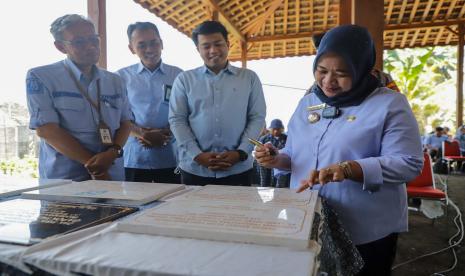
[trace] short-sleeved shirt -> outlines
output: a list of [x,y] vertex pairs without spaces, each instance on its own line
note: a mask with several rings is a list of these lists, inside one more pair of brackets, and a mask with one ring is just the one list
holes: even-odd
[[[355,160],[360,164],[363,172],[363,183],[350,180],[339,182],[331,182],[323,186],[317,185],[313,189],[319,189],[319,195],[326,199],[338,214],[344,226],[348,231],[354,244],[362,244],[377,240],[395,232],[407,231],[407,212],[406,183],[414,178],[420,173],[423,163],[423,155],[417,122],[404,95],[385,88],[378,88],[358,106],[340,108],[341,115],[336,118],[323,118],[321,109],[316,111],[309,111],[307,107],[323,103],[312,92],[301,100],[288,125],[288,138],[285,146],[280,152],[289,156],[291,160],[291,188],[296,189],[302,180],[307,179],[312,168],[317,170],[342,161]],[[318,113],[320,121],[309,123],[308,117],[313,112]]]
[[463,156],[465,152],[465,134],[462,133],[462,130],[465,126],[460,126],[457,130],[457,132],[454,139],[458,141],[460,146],[460,150],[462,153]]
[[[70,134],[84,147],[92,153],[98,153],[107,149],[102,145],[98,132],[99,116],[98,112],[86,99],[80,92],[70,75],[65,66],[67,66],[78,81],[86,88],[91,99],[96,103],[97,97],[97,82],[100,82],[100,102],[102,119],[110,129],[113,138],[122,121],[133,120],[127,100],[125,88],[119,76],[94,66],[92,80],[86,78],[70,59],[65,60],[52,64],[31,69],[27,74],[27,99],[30,116],[30,128],[35,129],[49,123],[55,123]],[[40,141],[39,170],[40,178],[49,179],[71,179],[78,181],[89,179],[89,174],[82,164],[67,157],[58,152],[43,140]],[[120,158],[115,160],[115,164],[110,168],[109,173],[113,180],[124,180],[123,160]]]
[[[214,177],[219,178],[242,173],[253,168],[251,153],[253,146],[248,142],[247,137],[257,139],[261,129],[265,123],[266,107],[261,83],[257,75],[251,70],[236,67],[229,65],[216,75],[205,66],[181,73],[174,82],[170,101],[169,120],[171,129],[178,145],[179,168],[189,173],[204,177]],[[206,168],[194,161],[195,156],[203,152],[222,152],[239,149],[250,154],[248,159],[237,163],[226,171],[213,171]]]
[[442,147],[442,142],[449,140],[447,139],[449,138],[445,135],[438,136],[434,133],[435,134],[432,134],[427,137],[426,138],[425,143],[426,145],[430,145],[431,147],[441,149]]
[[[148,69],[144,67],[142,63],[138,63],[121,69],[116,73],[123,78],[126,85],[129,103],[135,118],[135,124],[141,127],[152,128],[169,128],[168,117],[170,91],[175,78],[182,71],[180,68],[162,63],[157,69],[152,72]],[[146,148],[141,145],[134,136],[130,136],[124,148],[124,166],[128,168],[149,169],[159,169],[176,167],[176,145],[174,138],[168,145],[160,147]]]

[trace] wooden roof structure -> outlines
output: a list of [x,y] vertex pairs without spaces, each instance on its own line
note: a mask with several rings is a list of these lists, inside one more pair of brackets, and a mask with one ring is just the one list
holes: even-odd
[[[238,61],[244,58],[242,49],[246,47],[246,59],[249,60],[284,57],[312,55],[316,52],[310,37],[314,34],[321,33],[340,24],[344,0],[133,0],[181,32],[189,36],[194,28],[203,21],[218,18],[227,28],[230,34],[231,49],[228,58],[233,61]],[[465,22],[465,0],[384,0],[384,24],[383,45],[384,49],[391,49],[445,45],[456,45],[458,41],[457,25]]]
[[[452,45],[457,45],[457,79],[456,122],[458,127],[463,124],[464,45],[465,41],[465,0],[133,0],[181,32],[190,37],[192,30],[199,24],[207,20],[218,20],[224,24],[230,33],[229,41],[231,45],[228,59],[232,61],[241,61],[244,68],[248,60],[312,55],[316,52],[311,39],[312,35],[322,33],[338,25],[352,23],[366,27],[372,34],[376,49],[376,68],[383,69],[383,52],[379,49],[392,49]],[[99,63],[101,67],[106,68],[106,0],[87,0],[89,16],[93,21],[101,37],[101,53]]]

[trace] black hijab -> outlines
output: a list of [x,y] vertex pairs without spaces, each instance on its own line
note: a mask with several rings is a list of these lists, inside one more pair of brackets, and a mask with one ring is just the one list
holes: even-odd
[[339,107],[356,106],[362,103],[364,99],[374,91],[379,85],[379,80],[371,74],[376,58],[374,44],[369,32],[365,28],[355,25],[343,25],[334,28],[327,32],[322,39],[317,52],[313,67],[314,74],[319,60],[324,54],[331,53],[341,56],[345,62],[352,78],[352,86],[350,90],[340,95],[332,97],[327,97],[318,85],[314,85],[312,90],[321,101],[331,106]]

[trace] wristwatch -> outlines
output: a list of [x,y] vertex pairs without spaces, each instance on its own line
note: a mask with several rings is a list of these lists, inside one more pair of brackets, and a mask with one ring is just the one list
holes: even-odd
[[123,148],[119,145],[118,144],[114,144],[112,145],[107,149],[110,149],[114,151],[117,155],[117,158],[119,158],[123,156],[124,152]]
[[241,150],[236,150],[237,153],[238,151],[239,157],[239,161],[244,161],[248,159],[248,155],[245,151]]

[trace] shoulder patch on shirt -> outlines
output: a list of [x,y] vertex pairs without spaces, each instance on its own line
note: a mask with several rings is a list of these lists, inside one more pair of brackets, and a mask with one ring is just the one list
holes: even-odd
[[37,78],[33,76],[31,76],[26,79],[27,94],[43,94],[44,92],[44,87],[41,81]]

